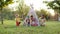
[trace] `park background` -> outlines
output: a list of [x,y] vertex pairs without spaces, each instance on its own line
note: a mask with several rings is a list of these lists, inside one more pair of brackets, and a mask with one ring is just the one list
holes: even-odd
[[[60,17],[60,0],[0,0],[0,34],[60,34],[60,19],[59,21]],[[26,27],[22,25],[24,20],[28,13],[30,9],[30,4],[33,4],[34,9],[38,17],[38,19],[41,15],[41,14],[45,15],[46,21],[46,26],[44,27],[39,26],[35,27]],[[16,27],[15,20],[15,16],[16,14],[20,14],[19,15],[21,19],[21,25],[18,27]]]

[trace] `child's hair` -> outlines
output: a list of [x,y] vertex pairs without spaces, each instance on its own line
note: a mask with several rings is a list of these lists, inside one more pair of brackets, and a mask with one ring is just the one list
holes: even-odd
[[46,16],[42,15],[42,19],[46,18],[44,17]]
[[30,16],[33,17],[33,15]]

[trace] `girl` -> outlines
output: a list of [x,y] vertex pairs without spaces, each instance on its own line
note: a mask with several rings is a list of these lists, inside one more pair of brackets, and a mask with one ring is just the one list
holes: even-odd
[[20,22],[21,24],[20,20],[19,15],[16,15],[16,26],[19,26]]
[[32,14],[31,16],[31,26],[37,26],[36,20],[33,16]]

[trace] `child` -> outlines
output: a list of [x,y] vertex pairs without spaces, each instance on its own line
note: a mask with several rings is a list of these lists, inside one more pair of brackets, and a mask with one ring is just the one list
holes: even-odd
[[45,18],[43,14],[39,19],[40,23],[41,26],[45,26]]
[[20,22],[21,24],[20,20],[19,15],[16,15],[16,26],[19,26]]
[[31,26],[33,26],[34,22],[34,20],[33,15],[30,16]]
[[36,20],[33,16],[32,14],[31,16],[31,26],[37,26]]
[[26,21],[28,25],[29,27],[30,25],[30,20],[28,15]]

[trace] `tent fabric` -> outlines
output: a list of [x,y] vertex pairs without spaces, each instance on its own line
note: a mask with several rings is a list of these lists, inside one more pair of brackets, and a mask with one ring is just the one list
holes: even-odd
[[28,17],[29,15],[29,19],[32,14],[35,19],[35,22],[33,23],[35,23],[39,26],[40,26],[38,17],[36,13],[33,8],[31,8],[26,17],[24,21],[24,25],[28,26],[27,25],[26,20]]

